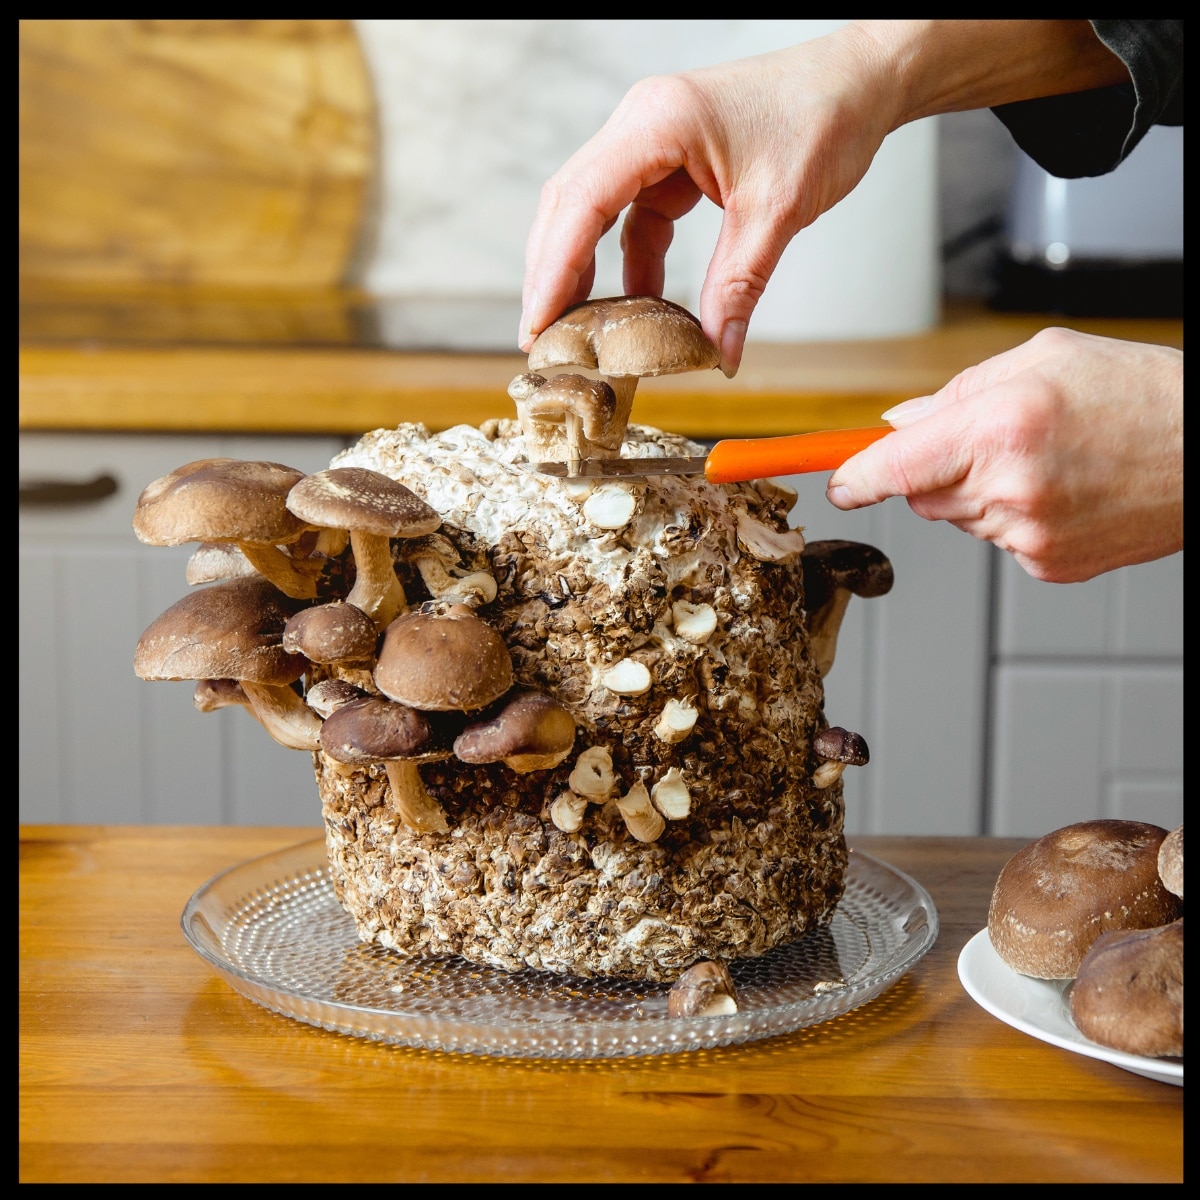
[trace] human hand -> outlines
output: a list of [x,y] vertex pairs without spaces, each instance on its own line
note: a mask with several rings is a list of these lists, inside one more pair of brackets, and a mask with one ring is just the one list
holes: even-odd
[[663,294],[666,257],[675,224],[705,196],[723,209],[722,227],[700,295],[699,314],[705,332],[722,351],[722,369],[731,376],[739,364],[751,314],[791,237],[844,197],[861,180],[892,123],[894,110],[880,55],[867,52],[867,39],[854,26],[788,49],[709,68],[644,80],[633,87],[604,126],[545,185],[527,244],[520,346],[528,351],[534,336],[566,308],[589,297],[594,277],[596,244],[628,207],[621,231],[625,294]]
[[896,431],[855,455],[831,476],[826,495],[838,509],[855,509],[901,495],[916,514],[928,520],[941,520],[1011,553],[1031,577],[1052,582],[1081,582],[1109,570],[1169,555],[1183,548],[1183,351],[1050,328],[1021,345],[963,371],[933,396],[907,401],[884,414]]

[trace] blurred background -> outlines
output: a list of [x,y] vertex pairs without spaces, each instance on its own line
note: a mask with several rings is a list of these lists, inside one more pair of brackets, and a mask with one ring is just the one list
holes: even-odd
[[[175,400],[163,399],[163,426],[97,433],[94,409],[161,386],[141,360],[114,367],[116,345],[180,355],[185,347],[261,346],[514,354],[525,237],[543,181],[602,124],[631,84],[642,77],[752,55],[831,32],[842,21],[433,20],[344,21],[21,21],[19,25],[19,240],[21,379],[21,820],[300,823],[317,815],[307,757],[277,748],[241,713],[194,714],[188,684],[145,684],[131,677],[131,651],[147,622],[179,596],[186,554],[137,546],[128,527],[136,492],[157,475],[204,454],[268,458],[316,471],[348,440],[282,430],[246,404],[255,388],[218,362],[203,403],[232,412],[222,435],[189,436]],[[904,564],[895,596],[850,610],[830,691],[833,721],[875,730],[873,768],[848,784],[849,828],[865,832],[1030,833],[1082,816],[1142,813],[1167,825],[1181,808],[1182,556],[1071,590],[1039,588],[990,549],[919,522],[902,507],[835,515],[810,477],[793,479],[808,537],[860,536]],[[1052,181],[1017,150],[1000,122],[988,111],[930,118],[896,130],[855,192],[793,240],[749,329],[752,343],[874,345],[940,331],[948,309],[1026,310],[1055,316],[1180,317],[1182,310],[1182,130],[1155,130],[1118,171],[1102,180]],[[667,295],[694,310],[721,213],[705,202],[680,223],[668,259]],[[616,230],[600,245],[595,295],[622,291]],[[948,721],[955,753],[930,765],[921,713]]]

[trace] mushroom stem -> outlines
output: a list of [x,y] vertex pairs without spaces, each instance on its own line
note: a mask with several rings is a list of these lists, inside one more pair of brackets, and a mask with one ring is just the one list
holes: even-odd
[[404,825],[411,830],[422,833],[444,833],[450,829],[443,807],[426,790],[415,762],[407,760],[389,760],[385,764],[395,807]]
[[614,414],[609,427],[611,432],[610,439],[619,448],[623,441],[626,428],[631,416],[634,398],[639,381],[638,375],[601,375],[602,380],[612,388],[616,401]]
[[322,720],[290,686],[265,684],[243,679],[241,683],[254,714],[273,739],[286,747],[299,750],[314,751],[320,748],[319,738]]
[[311,599],[317,596],[317,582],[313,575],[297,570],[292,559],[275,545],[238,542],[238,547],[251,565],[286,595],[295,599]]
[[350,538],[356,573],[355,583],[345,600],[368,614],[380,629],[386,628],[407,606],[407,597],[395,573],[389,539],[386,535],[374,534],[352,529]]
[[835,588],[825,604],[809,614],[808,629],[810,649],[822,678],[828,674],[834,662],[840,628],[853,592],[845,588]]

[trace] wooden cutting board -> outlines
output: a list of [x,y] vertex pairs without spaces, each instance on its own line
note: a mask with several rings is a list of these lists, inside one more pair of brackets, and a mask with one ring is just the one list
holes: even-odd
[[345,283],[359,246],[376,149],[373,89],[350,21],[245,20],[24,20],[19,22],[19,272],[26,279],[91,286],[139,283],[321,288]]

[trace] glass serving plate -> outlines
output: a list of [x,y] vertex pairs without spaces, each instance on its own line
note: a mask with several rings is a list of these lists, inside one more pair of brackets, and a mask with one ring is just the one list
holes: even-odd
[[912,879],[882,861],[851,850],[845,894],[829,926],[760,957],[730,963],[740,1008],[736,1014],[682,1019],[667,1016],[668,985],[609,979],[582,979],[529,970],[511,974],[455,959],[406,959],[382,947],[359,941],[353,922],[337,900],[327,873],[324,840],[320,838],[230,868],[204,884],[188,901],[180,923],[190,945],[242,995],[286,1017],[345,1034],[428,1049],[485,1055],[551,1058],[607,1058],[662,1054],[745,1043],[826,1021],[867,1003],[901,978],[932,947],[938,933],[938,916],[930,895]]

